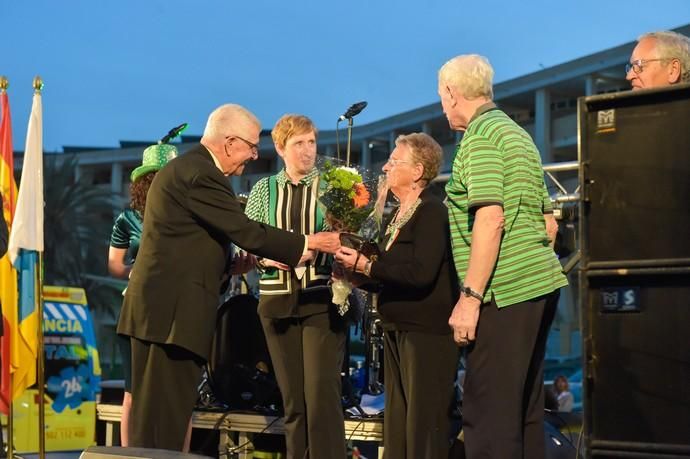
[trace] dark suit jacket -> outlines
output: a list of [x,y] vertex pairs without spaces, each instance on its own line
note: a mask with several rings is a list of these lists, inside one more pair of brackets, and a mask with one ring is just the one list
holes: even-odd
[[215,165],[207,149],[200,145],[171,162],[157,173],[148,192],[142,237],[138,254],[126,292],[117,331],[121,334],[152,342],[174,344],[189,350],[207,360],[215,328],[220,280],[225,264],[226,249],[231,242],[254,254],[292,265],[297,264],[304,248],[304,236],[294,234],[252,221],[244,214],[227,179]]

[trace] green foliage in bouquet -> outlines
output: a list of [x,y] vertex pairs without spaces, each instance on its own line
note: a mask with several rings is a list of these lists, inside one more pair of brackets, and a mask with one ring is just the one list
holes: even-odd
[[320,200],[325,209],[326,219],[333,230],[338,231],[357,232],[371,212],[371,196],[364,183],[361,174],[353,167],[336,167],[327,160],[323,167],[321,176],[323,191]]

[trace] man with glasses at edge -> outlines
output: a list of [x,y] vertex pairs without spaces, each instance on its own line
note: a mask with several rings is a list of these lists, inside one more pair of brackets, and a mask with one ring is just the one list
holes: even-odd
[[630,83],[633,90],[661,87],[681,83],[690,83],[690,38],[678,33],[669,31],[659,31],[645,34],[638,38],[638,42],[632,53],[630,61],[626,66],[626,78]]
[[[218,108],[210,115],[200,144],[170,162],[158,172],[148,192],[140,248],[126,292],[117,331],[131,338],[132,358],[132,404],[129,446],[181,450],[188,422],[198,396],[197,388],[204,364],[209,357],[215,327],[220,281],[225,268],[226,252],[231,243],[251,253],[294,266],[309,256],[309,249],[333,254],[340,247],[338,233],[322,232],[306,236],[292,233],[250,220],[244,213],[227,177],[241,175],[247,163],[258,158],[260,123],[253,114],[241,106],[229,104]],[[232,274],[249,271],[254,265],[253,256],[240,256],[233,259]]]

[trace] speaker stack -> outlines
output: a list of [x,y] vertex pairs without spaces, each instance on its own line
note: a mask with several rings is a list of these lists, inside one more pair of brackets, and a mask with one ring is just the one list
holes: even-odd
[[579,99],[578,118],[581,192],[583,200],[580,210],[580,246],[582,255],[579,284],[583,318],[584,420],[586,457],[591,458],[690,458],[690,85],[678,85],[667,88],[593,96]]

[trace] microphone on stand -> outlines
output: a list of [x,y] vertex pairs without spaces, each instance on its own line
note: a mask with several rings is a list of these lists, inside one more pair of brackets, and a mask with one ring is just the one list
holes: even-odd
[[348,135],[347,150],[346,165],[349,166],[350,164],[350,158],[351,140],[353,120],[352,118],[361,112],[367,105],[367,101],[362,101],[354,104],[350,106],[344,114],[339,117],[336,126],[336,134],[337,156],[338,160],[340,160],[340,147],[338,129],[339,124],[341,121],[348,120]]
[[352,118],[361,112],[368,104],[366,101],[361,101],[350,106],[344,114],[340,116],[338,120],[341,121]]

